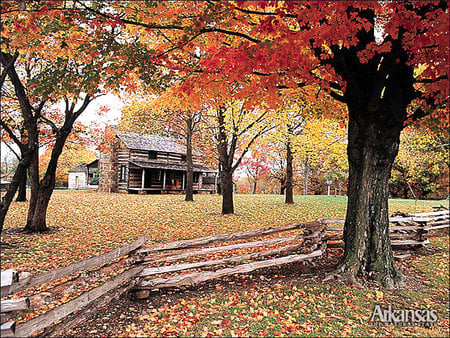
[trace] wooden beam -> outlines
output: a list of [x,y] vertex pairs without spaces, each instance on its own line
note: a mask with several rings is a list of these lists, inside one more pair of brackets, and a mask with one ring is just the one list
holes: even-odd
[[213,235],[194,239],[177,241],[151,247],[143,248],[139,251],[148,253],[153,252],[171,250],[178,250],[198,247],[211,244],[250,238],[264,236],[272,234],[301,228],[315,225],[318,223],[312,222],[307,223],[294,223],[280,226],[259,228],[260,229],[232,233]]
[[89,304],[84,307],[80,310],[69,315],[64,319],[56,325],[51,326],[46,328],[39,336],[46,337],[64,337],[70,329],[74,327],[79,325],[88,319],[98,311],[98,308],[105,307],[114,299],[116,299],[126,292],[131,288],[138,282],[138,278],[132,278],[129,283],[124,284],[119,287],[113,289],[109,291],[100,297],[96,299],[89,302]]
[[104,254],[84,260],[78,262],[62,268],[38,275],[31,276],[28,278],[15,284],[1,288],[1,297],[17,292],[24,289],[29,288],[48,282],[58,279],[71,274],[104,264],[119,257],[123,256],[143,245],[147,240],[147,236],[141,236],[139,239],[131,243],[127,243],[121,247]]
[[291,252],[297,250],[303,247],[303,243],[299,244],[294,244],[274,249],[243,255],[217,260],[200,262],[192,263],[180,264],[168,266],[156,267],[152,267],[144,269],[138,276],[147,276],[190,269],[210,266],[221,265],[229,263],[241,262],[241,261],[254,259],[263,257],[270,256],[277,254]]
[[449,223],[445,224],[436,226],[432,226],[426,229],[430,231],[431,230],[435,230],[445,228],[449,228],[450,226],[450,224]]
[[244,264],[231,268],[227,268],[215,271],[206,271],[188,274],[165,278],[157,278],[141,282],[135,289],[151,289],[171,287],[178,287],[188,285],[192,285],[209,280],[231,275],[251,272],[258,269],[281,265],[310,259],[321,256],[324,253],[320,250],[316,250],[309,254],[292,255],[268,260],[260,261]]
[[177,254],[170,254],[161,256],[144,258],[144,261],[149,262],[161,262],[182,259],[195,256],[208,254],[240,249],[259,247],[264,246],[284,243],[289,241],[293,241],[302,237],[296,236],[291,236],[289,237],[277,238],[265,240],[250,242],[234,244],[225,246],[203,248],[196,250],[184,252]]
[[145,187],[145,170],[146,169],[142,168],[142,172],[141,176],[142,178],[141,187],[142,191]]
[[19,273],[16,271],[12,269],[8,269],[6,270],[1,272],[1,287],[6,287],[18,282],[19,280]]
[[30,301],[28,297],[24,298],[23,298],[11,300],[2,300],[0,303],[1,313],[9,312],[14,311],[18,311],[25,310],[29,309],[30,305]]
[[15,334],[19,337],[27,337],[33,335],[33,333],[43,330],[54,323],[77,310],[82,308],[103,295],[107,292],[117,287],[121,284],[138,274],[143,268],[143,266],[137,266],[126,271],[112,279],[107,281],[101,286],[84,293],[78,297],[56,308],[55,308],[44,314],[19,325],[16,328]]
[[392,246],[415,245],[424,245],[430,243],[426,240],[424,241],[410,240],[392,240],[391,243]]
[[320,223],[325,224],[341,224],[345,223],[345,219],[325,219],[323,220],[319,220]]
[[418,213],[414,213],[410,214],[411,216],[420,217],[428,217],[446,215],[448,218],[450,215],[450,211],[448,210],[443,210],[441,211],[430,212]]
[[3,324],[1,324],[1,337],[11,337],[15,336],[15,329],[16,325],[15,321],[11,321]]

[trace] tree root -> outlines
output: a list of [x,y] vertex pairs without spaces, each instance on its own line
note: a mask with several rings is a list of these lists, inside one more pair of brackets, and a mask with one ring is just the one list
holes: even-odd
[[[386,290],[392,290],[396,288],[403,288],[406,284],[404,275],[399,271],[395,269],[395,276],[393,276],[387,272],[383,274],[375,273],[375,272],[369,275],[371,277],[375,280],[381,283]],[[359,288],[363,288],[362,284],[357,280],[356,275],[352,269],[345,269],[345,266],[340,266],[335,270],[327,275],[323,280],[324,282],[332,280],[336,280],[341,282],[347,285],[350,285]]]
[[350,285],[359,288],[363,288],[363,287],[357,280],[355,276],[351,273],[350,273],[337,270],[335,271],[330,273],[325,277],[323,281],[337,280],[347,285]]

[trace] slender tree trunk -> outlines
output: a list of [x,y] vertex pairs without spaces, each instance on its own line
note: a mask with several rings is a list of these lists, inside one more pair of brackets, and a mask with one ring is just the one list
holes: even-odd
[[304,185],[303,194],[306,195],[308,194],[308,187],[309,169],[309,164],[308,157],[307,157],[304,163]]
[[0,232],[2,231],[5,219],[7,213],[21,181],[21,177],[26,176],[27,167],[28,169],[32,155],[32,151],[30,150],[23,153],[23,158],[20,160],[10,184],[6,193],[3,197],[0,203]]
[[256,179],[253,181],[252,194],[256,194],[257,186],[257,181]]
[[219,165],[217,177],[217,193],[218,195],[222,195],[223,188],[222,187],[223,183],[222,185],[223,170],[221,165],[219,162]]
[[222,182],[222,201],[223,199],[222,206],[222,214],[233,214],[234,212],[233,193],[233,181],[232,179],[233,173],[231,169],[228,169],[223,171]]
[[286,143],[286,172],[285,193],[285,204],[294,204],[293,195],[293,157],[290,140]]
[[192,144],[193,122],[191,118],[186,119],[186,154],[187,154],[186,158],[187,164],[186,187],[185,201],[193,201],[193,167]]
[[19,185],[18,188],[18,194],[16,200],[16,202],[23,202],[27,201],[26,194],[27,173],[27,170],[26,169],[23,175],[20,179]]

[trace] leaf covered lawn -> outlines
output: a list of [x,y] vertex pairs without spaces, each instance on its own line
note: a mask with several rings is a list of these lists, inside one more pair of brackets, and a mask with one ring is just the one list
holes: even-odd
[[[427,255],[416,255],[399,266],[421,282],[422,288],[390,292],[372,288],[358,289],[339,285],[316,282],[295,283],[283,281],[283,276],[268,282],[262,275],[255,280],[248,276],[248,287],[244,290],[218,288],[203,295],[182,297],[171,303],[166,302],[157,307],[142,305],[132,321],[127,321],[107,332],[114,335],[173,336],[363,336],[448,336],[449,324],[448,299],[448,236],[432,238],[431,248],[436,249]],[[185,203],[181,195],[151,195],[147,196],[65,191],[58,191],[53,194],[48,213],[48,224],[52,229],[52,233],[37,235],[25,235],[15,231],[25,225],[27,203],[14,203],[7,218],[2,241],[14,246],[2,249],[2,270],[9,268],[36,273],[61,267],[82,259],[103,253],[132,241],[145,233],[152,242],[165,242],[302,221],[309,221],[319,218],[345,218],[346,197],[337,196],[295,196],[296,205],[283,205],[284,196],[266,195],[235,195],[235,216],[220,216],[221,200],[219,196],[196,195],[194,203]],[[397,328],[393,327],[377,328],[370,325],[369,321],[374,304],[412,309],[427,308],[438,310],[439,323],[434,327]],[[411,212],[430,211],[432,206],[444,204],[440,201],[421,201],[391,200],[390,213],[396,211]]]

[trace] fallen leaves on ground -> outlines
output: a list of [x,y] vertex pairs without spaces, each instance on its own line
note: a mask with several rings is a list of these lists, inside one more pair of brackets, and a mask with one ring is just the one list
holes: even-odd
[[[441,304],[448,304],[448,237],[432,239],[432,243],[440,252],[422,256],[417,255],[402,263],[401,267],[415,274],[427,287],[412,291],[386,292],[380,289],[357,289],[348,287],[316,283],[295,286],[279,284],[267,286],[263,274],[258,278],[260,283],[250,282],[244,292],[224,290],[218,284],[215,292],[181,300],[158,307],[141,307],[138,315],[123,314],[127,320],[113,329],[112,335],[133,336],[328,336],[380,335],[431,336],[448,334],[448,309]],[[149,242],[158,243],[296,222],[313,220],[317,218],[345,218],[346,197],[320,196],[296,196],[295,205],[284,205],[282,196],[266,195],[235,195],[236,215],[220,216],[220,196],[197,195],[195,203],[185,203],[179,195],[156,195],[146,196],[57,191],[52,198],[48,214],[48,225],[53,229],[52,233],[31,235],[14,231],[24,226],[27,203],[14,203],[8,216],[1,241],[13,244],[13,248],[2,248],[2,270],[9,268],[36,273],[55,269],[92,256],[104,253],[136,239],[141,235],[149,235]],[[402,308],[432,308],[438,310],[439,322],[435,328],[398,328],[394,327],[376,328],[368,324],[374,304],[398,306]],[[439,201],[415,201],[395,200],[390,202],[390,211],[414,212],[429,211],[432,205],[440,205]],[[85,290],[84,286],[71,293],[63,294],[46,307],[51,308],[69,300]],[[209,259],[229,258],[229,253],[223,252],[202,257]],[[342,254],[342,250],[336,249],[330,253],[330,257]],[[262,247],[242,251],[240,254],[266,249]],[[32,317],[48,310],[44,305]],[[98,282],[90,282],[87,288],[95,287]],[[46,291],[52,284],[50,283],[38,292]],[[197,258],[190,258],[185,262],[195,262]],[[92,330],[95,335],[100,334],[99,330]],[[114,276],[116,272],[108,274],[107,278]],[[232,277],[228,283],[234,284]]]

